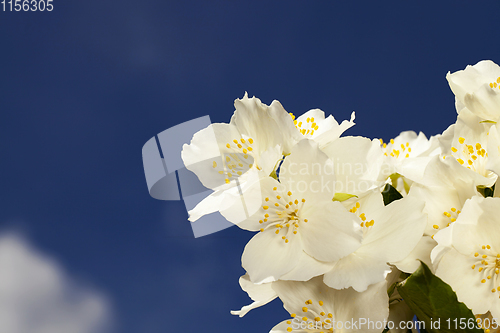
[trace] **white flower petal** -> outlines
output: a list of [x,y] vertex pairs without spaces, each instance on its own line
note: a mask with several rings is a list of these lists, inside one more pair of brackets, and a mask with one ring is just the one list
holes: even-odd
[[318,260],[328,262],[333,262],[353,252],[361,246],[362,233],[359,224],[359,220],[355,215],[350,213],[338,202],[328,202],[319,207],[313,207],[304,212],[308,219],[308,223],[302,223],[300,227],[300,231],[305,252]]
[[355,117],[355,112],[352,112],[350,120],[343,120],[341,124],[339,125],[335,118],[331,115],[319,123],[319,127],[317,131],[315,131],[314,140],[319,143],[320,147],[324,147],[333,141],[337,139],[348,129],[355,125],[354,121]]
[[[232,150],[224,146],[229,142],[241,138],[241,134],[235,126],[227,124],[211,124],[211,125],[195,134],[190,144],[184,145],[181,154],[184,163],[187,169],[195,173],[206,188],[215,189],[226,185],[225,180],[228,178],[225,157],[226,154],[232,153]],[[248,170],[248,165],[253,162],[253,158],[245,161],[246,170]]]
[[378,180],[380,171],[383,161],[383,156],[379,141],[361,137],[342,137],[323,148],[323,151],[333,160],[336,179],[336,192],[355,194],[357,195],[365,192],[381,184]]
[[436,275],[449,284],[457,294],[459,300],[463,302],[476,314],[483,314],[489,311],[499,312],[499,304],[500,286],[498,275],[500,271],[498,266],[500,254],[500,241],[498,237],[500,230],[499,218],[500,198],[484,198],[477,196],[466,201],[462,212],[456,222],[450,227],[437,234],[435,238],[438,243],[436,249],[432,251],[433,262],[436,267]]
[[364,292],[368,287],[370,285],[384,281],[387,275],[391,270],[386,261],[378,259],[369,253],[366,253],[361,249],[344,258],[340,259],[330,272],[325,273],[324,278],[324,283],[332,288],[339,289],[343,289],[351,287],[358,292]]
[[297,266],[289,272],[282,276],[280,280],[306,281],[312,278],[321,275],[330,270],[331,270],[335,263],[331,263],[323,262],[317,260],[302,251],[297,261]]
[[[360,216],[366,224],[362,227],[364,234],[361,247],[349,255],[339,260],[334,268],[325,274],[324,280],[327,285],[333,288],[339,289],[351,287],[358,291],[363,291],[370,285],[384,280],[391,268],[386,264],[405,259],[415,247],[422,236],[426,223],[426,219],[422,212],[423,202],[409,197],[395,201],[387,206],[380,207],[374,204],[381,200],[381,194],[375,192],[367,196],[368,197],[352,212],[357,213],[358,208],[361,212]],[[371,200],[372,204],[368,204]]]
[[[489,84],[485,84],[473,93],[466,94],[464,100],[464,105],[470,110],[480,117],[485,120],[489,120],[496,121],[500,118],[500,90],[497,88],[492,89]],[[494,79],[496,84],[497,79]]]
[[[331,313],[334,321],[344,324],[348,324],[357,323],[357,327],[352,327],[348,329],[345,327],[337,331],[342,332],[368,332],[379,333],[383,328],[379,329],[375,328],[368,328],[367,321],[382,322],[388,318],[388,304],[387,285],[386,281],[370,286],[366,291],[361,293],[357,292],[351,288],[343,290],[336,290],[328,287],[322,282],[321,277],[317,277],[305,282],[279,281],[273,283],[273,288],[282,300],[285,308],[291,315],[295,314],[296,323],[300,317],[305,316],[309,319],[314,318],[314,314],[308,311],[312,310],[317,314],[324,312],[325,316],[320,317],[321,321],[325,323],[326,314]],[[280,326],[285,329],[293,324],[290,318],[291,324]],[[311,301],[306,306],[304,309],[305,301]],[[363,321],[365,326],[361,326]]]
[[404,159],[402,162],[395,167],[395,171],[406,178],[415,182],[420,183],[423,181],[424,176],[424,172],[427,166],[433,158],[433,156],[425,156],[423,157],[417,157]]
[[450,153],[459,163],[463,166],[464,170],[468,171],[474,179],[474,184],[478,186],[481,185],[489,187],[495,183],[498,177],[497,175],[486,168],[488,161],[488,152],[486,151],[488,140],[488,131],[493,124],[482,122],[482,119],[475,115],[469,109],[463,109],[458,117],[454,131],[454,136]]
[[275,121],[277,126],[274,130],[282,136],[283,148],[283,153],[286,155],[290,154],[292,147],[298,142],[305,137],[299,132],[295,126],[292,118],[290,114],[286,112],[282,105],[277,101],[273,101],[269,107],[268,111],[270,115]]
[[433,264],[433,267],[437,267],[441,259],[452,247],[452,241],[453,229],[456,224],[452,224],[452,225],[440,231],[434,235],[433,239],[438,243],[433,249],[430,256],[431,260]]
[[381,179],[386,179],[394,174],[402,175],[407,183],[408,180],[417,181],[421,181],[426,164],[431,160],[431,156],[437,155],[441,153],[439,142],[440,135],[434,136],[429,139],[421,132],[417,135],[415,131],[404,131],[387,143],[382,142],[382,150],[384,154],[384,164],[381,170]]
[[219,210],[223,200],[224,200],[224,191],[215,191],[197,204],[193,209],[188,212],[189,216],[188,220],[193,222],[205,215],[215,212]]
[[447,77],[450,87],[459,101],[476,114],[484,119],[496,120],[500,115],[500,109],[498,108],[500,100],[498,96],[500,95],[498,78],[500,77],[500,66],[489,60],[485,60],[479,62],[473,66],[467,66],[465,70],[456,71],[452,74],[448,73]]
[[420,240],[417,245],[406,258],[400,261],[392,263],[399,269],[404,272],[408,273],[412,273],[420,267],[420,261],[424,262],[431,270],[433,269],[430,254],[432,250],[438,243],[428,236],[423,236]]
[[374,220],[374,224],[364,237],[361,249],[367,253],[372,253],[388,262],[394,262],[399,261],[407,257],[414,248],[422,236],[426,223],[426,217],[422,212],[424,203],[416,198],[407,197],[396,201],[375,212],[367,212],[367,217]]
[[331,201],[334,195],[334,187],[335,178],[333,166],[327,155],[320,150],[317,143],[312,140],[304,139],[294,146],[290,155],[286,157],[280,168],[279,178],[282,184],[296,196],[302,197],[307,201],[316,204]]
[[[337,321],[343,321],[344,323],[353,319],[361,323],[361,318],[365,318],[367,323],[369,321],[382,323],[387,320],[389,312],[388,305],[387,284],[385,280],[376,284],[369,286],[367,290],[361,293],[356,291],[351,288],[344,290],[338,290],[334,291],[334,295],[336,302],[335,317]],[[360,329],[354,329],[346,330],[346,332],[360,332],[381,333],[380,328],[366,325],[358,327]]]
[[260,300],[252,302],[251,304],[244,306],[239,310],[232,310],[229,312],[233,315],[236,315],[240,317],[240,318],[244,316],[249,312],[252,310],[267,304],[275,298],[265,301],[260,301]]
[[[356,212],[354,212],[358,214],[364,212],[366,213],[370,212],[374,212],[384,208],[383,196],[382,196],[380,188],[374,189],[361,194],[357,198],[353,198],[343,202],[344,206],[350,209],[353,207],[357,207]],[[360,205],[358,208],[357,205],[358,202]]]
[[273,118],[272,119],[268,112],[268,106],[264,104],[256,97],[248,98],[248,96],[245,92],[245,96],[241,99],[235,100],[234,105],[236,110],[231,119],[230,124],[235,126],[244,135],[255,140],[253,145],[257,155],[259,155],[269,147],[273,147],[280,143],[280,136],[276,129],[277,125]]
[[[343,290],[333,291],[337,301],[337,306],[335,316],[340,321],[346,322],[353,318],[358,321],[362,318],[376,322],[382,322],[386,321],[389,314],[389,306],[388,308],[389,298],[387,295],[387,283],[384,281],[369,286],[367,290],[361,293],[356,291],[351,288]],[[345,331],[349,332],[368,332],[379,333],[381,328],[374,328],[366,324],[365,326],[360,326],[359,330],[353,329]]]
[[442,258],[436,270],[436,275],[441,278],[444,282],[448,283],[456,293],[459,301],[465,303],[474,313],[479,314],[487,312],[490,308],[493,301],[498,302],[498,293],[491,293],[492,287],[490,281],[492,281],[487,279],[488,283],[481,283],[482,277],[480,273],[476,270],[470,268],[476,261],[474,257],[470,256],[465,256],[461,254],[454,249],[450,249]]
[[272,288],[271,283],[255,284],[250,281],[248,274],[246,274],[240,277],[239,282],[241,287],[249,296],[254,302],[251,304],[243,307],[238,311],[231,311],[231,314],[235,315],[239,315],[239,317],[242,317],[251,310],[264,305],[275,299],[277,296],[276,292]]
[[261,283],[264,281],[271,281],[276,280],[293,269],[297,265],[297,261],[302,250],[302,246],[299,237],[295,237],[291,236],[290,242],[286,243],[271,230],[265,230],[264,232],[260,232],[253,237],[245,247],[242,257],[242,266],[248,273],[253,283]]
[[296,314],[300,317],[302,317],[304,302],[308,300],[315,300],[311,306],[313,308],[318,308],[320,300],[325,303],[329,300],[333,290],[327,287],[322,281],[322,277],[315,277],[308,281],[277,281],[273,283],[272,287],[282,301],[285,309],[291,314]]
[[277,296],[275,292],[272,288],[270,283],[260,284],[256,284],[250,281],[248,274],[244,274],[246,275],[241,276],[239,280],[240,285],[243,290],[248,293],[249,296],[253,301],[273,299]]
[[489,245],[494,249],[500,253],[500,226],[499,220],[500,206],[500,198],[483,198],[478,196],[471,199],[465,204],[462,212],[457,220],[458,224],[454,227],[453,234],[453,246],[461,253],[465,255],[476,252],[479,246],[484,245]]
[[264,214],[262,209],[263,191],[269,190],[269,186],[275,186],[276,180],[270,177],[265,177],[259,170],[250,170],[247,174],[246,181],[237,184],[239,185],[225,191],[223,200],[219,208],[220,212],[228,221],[233,223],[246,230],[256,231],[261,228],[258,223],[259,217]]
[[265,151],[260,155],[258,166],[262,169],[263,174],[268,176],[277,169],[279,164],[283,157],[282,150],[281,146],[278,145],[274,147],[271,147]]
[[498,129],[498,123],[496,126],[492,126],[489,131],[488,143],[487,148],[488,146],[488,159],[487,163],[486,168],[494,172],[498,175],[500,175],[500,137]]
[[455,124],[451,124],[438,138],[439,145],[441,150],[441,152],[445,153],[450,151],[452,143],[454,136]]
[[[461,195],[465,193],[458,190],[459,189],[441,186],[435,186],[429,187],[418,184],[414,184],[412,187],[408,196],[413,197],[425,202],[424,214],[425,212],[428,217],[425,232],[426,235],[433,235],[447,227],[456,220],[462,208],[465,198],[462,200]],[[470,193],[474,195],[478,194],[475,188],[472,184]]]

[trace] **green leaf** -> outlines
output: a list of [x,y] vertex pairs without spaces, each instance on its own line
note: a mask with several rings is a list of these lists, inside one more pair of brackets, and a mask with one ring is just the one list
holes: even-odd
[[496,183],[492,187],[478,186],[477,187],[478,192],[482,194],[484,198],[485,197],[493,197],[494,192]]
[[476,320],[471,310],[466,307],[463,303],[459,302],[456,295],[450,286],[434,275],[422,261],[421,266],[407,279],[397,285],[397,290],[411,310],[415,313],[419,320],[425,323],[425,331],[433,333],[455,333],[459,332],[476,333],[485,333],[477,327]]
[[387,183],[382,192],[383,197],[384,205],[387,205],[396,200],[403,198],[401,194],[391,185]]
[[353,197],[357,197],[356,195],[345,193],[335,193],[334,198],[333,196],[332,201],[337,201],[342,202],[349,199]]

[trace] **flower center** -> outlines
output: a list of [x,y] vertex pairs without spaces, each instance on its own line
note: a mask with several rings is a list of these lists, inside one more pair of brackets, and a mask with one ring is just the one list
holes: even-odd
[[489,84],[491,88],[499,88],[500,90],[500,77],[498,77],[496,81],[497,82],[493,82]]
[[[301,309],[303,317],[299,317],[297,314],[293,313],[291,315],[292,320],[288,320],[286,324],[291,325],[293,320],[296,325],[299,324],[299,330],[307,329],[309,333],[310,332],[333,332],[333,314],[324,310],[324,302],[320,300],[317,302],[313,302],[312,300],[308,300],[304,302],[306,306]],[[287,329],[288,332],[292,332],[293,329],[290,325]]]
[[467,144],[465,138],[461,137],[458,140],[459,145],[457,145],[457,148],[453,146],[451,149],[453,155],[461,165],[466,165],[468,169],[470,169],[478,173],[483,174],[485,173],[485,159],[488,155],[485,149],[484,150],[479,142],[474,145]]
[[[360,225],[362,228],[363,226],[363,231],[364,233],[367,229],[368,228],[374,225],[374,220],[371,220],[367,222],[367,217],[366,219],[365,213],[361,213],[358,215],[362,221]],[[361,206],[359,202],[356,202],[354,206],[348,211],[355,214],[360,207]]]
[[249,138],[246,140],[242,137],[239,142],[237,139],[232,140],[234,141],[226,144],[226,148],[231,149],[232,149],[237,152],[242,152],[245,156],[249,152],[253,151],[253,148],[251,147],[254,142],[253,138]]
[[[215,169],[219,169],[218,172],[221,175],[226,175],[225,183],[230,183],[230,181],[237,178],[254,166],[251,162],[250,165],[247,160],[242,160],[240,159],[241,155],[233,153],[228,154],[222,154],[222,166],[218,165],[216,161],[213,161],[212,167]],[[248,158],[248,155],[242,156],[246,159]]]
[[265,203],[262,207],[266,212],[263,217],[259,222],[264,227],[260,229],[261,233],[270,228],[276,228],[275,234],[279,235],[282,231],[281,239],[286,243],[289,243],[289,238],[293,233],[293,235],[297,234],[301,222],[308,223],[307,219],[301,217],[301,211],[306,200],[303,198],[299,201],[298,199],[294,199],[292,192],[290,190],[285,194],[279,192],[277,186],[272,189],[276,193],[276,197],[265,197]]
[[410,154],[412,150],[409,142],[403,143],[401,143],[399,147],[395,143],[394,139],[391,139],[389,144],[385,143],[384,143],[382,139],[379,139],[381,144],[384,151],[384,155],[387,156],[391,156],[397,158],[401,156],[403,157],[401,158],[406,158],[410,157]]
[[494,293],[498,292],[500,295],[500,281],[498,278],[500,271],[500,254],[494,251],[493,250],[490,245],[483,245],[480,250],[474,253],[474,256],[478,261],[472,265],[471,269],[475,270],[477,269],[481,279],[481,283],[486,284],[491,288],[491,292]]
[[[229,150],[222,154],[222,165],[218,165],[217,161],[213,161],[212,167],[221,175],[225,175],[225,183],[227,184],[234,180],[253,167],[253,163],[254,161],[252,151],[255,149],[251,146],[255,141],[251,138],[246,139],[242,138],[240,140],[234,139],[232,143],[228,143],[224,146]],[[257,169],[261,169],[257,166],[256,164]]]
[[[447,228],[451,223],[455,222],[461,212],[461,211],[456,209],[456,208],[453,207],[448,211],[443,212],[443,215],[447,217],[451,221],[447,224]],[[440,226],[435,224],[434,226],[433,224],[433,228],[437,230],[438,228],[439,230]]]
[[319,127],[314,121],[314,117],[308,117],[304,126],[302,121],[298,122],[298,120],[295,120],[295,116],[291,113],[290,114],[293,120],[295,126],[299,131],[302,135],[311,137],[314,133],[314,131],[317,131]]

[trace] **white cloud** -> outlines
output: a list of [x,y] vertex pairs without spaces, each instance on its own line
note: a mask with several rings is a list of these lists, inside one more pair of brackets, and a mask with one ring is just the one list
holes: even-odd
[[0,333],[97,333],[105,332],[109,325],[110,319],[110,308],[106,298],[97,292],[81,286],[71,279],[56,262],[40,253],[31,246],[20,236],[13,234],[0,235]]

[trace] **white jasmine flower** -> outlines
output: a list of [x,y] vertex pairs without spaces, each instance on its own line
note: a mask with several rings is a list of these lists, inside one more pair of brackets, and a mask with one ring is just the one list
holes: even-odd
[[340,125],[331,114],[326,119],[324,112],[319,109],[313,109],[298,117],[294,122],[296,129],[306,138],[312,139],[317,142],[321,148],[339,138],[343,132],[355,125],[354,121],[356,113],[352,112],[350,121],[344,120]]
[[[340,202],[333,202],[335,178],[332,161],[318,148],[318,144],[306,138],[293,147],[291,154],[287,156],[280,169],[280,182],[271,177],[263,178],[248,189],[245,196],[246,201],[254,201],[261,205],[258,211],[237,225],[246,230],[259,231],[246,246],[242,258],[242,265],[248,273],[252,282],[257,283],[274,281],[278,279],[307,279],[321,274],[330,269],[332,263],[354,251],[360,246],[361,232],[359,218],[348,212]],[[242,220],[242,210],[229,208],[220,212],[231,222]]]
[[448,233],[438,234],[435,238],[439,245],[446,247],[445,251],[437,246],[433,253],[433,261],[436,266],[436,275],[449,284],[456,293],[459,301],[463,302],[476,314],[483,314],[490,311],[494,318],[500,318],[500,244],[498,235],[500,234],[500,198],[484,198],[476,196],[466,202],[462,212]]
[[346,130],[355,125],[354,121],[356,113],[352,112],[350,121],[344,120],[340,125],[331,114],[326,119],[324,112],[319,109],[310,110],[295,119],[295,115],[292,114],[286,115],[277,108],[271,108],[270,111],[271,116],[275,119],[278,125],[278,131],[288,138],[292,145],[305,138],[314,140],[318,143],[320,148],[322,148],[340,137]]
[[480,118],[475,115],[467,109],[461,111],[453,130],[453,139],[450,141],[447,140],[448,145],[443,152],[446,156],[450,155],[461,165],[469,170],[470,177],[473,179],[473,183],[477,186],[482,186],[491,187],[496,181],[498,177],[495,173],[488,169],[488,133],[493,124],[482,122]]
[[439,136],[434,136],[429,139],[421,132],[417,135],[414,131],[406,131],[401,133],[396,138],[392,139],[386,144],[380,139],[384,156],[385,157],[381,172],[381,178],[385,180],[391,180],[393,186],[397,188],[403,195],[407,193],[411,184],[415,181],[417,182],[421,181],[426,166],[432,157],[441,153],[438,140]]
[[272,108],[275,115],[280,112],[289,115],[276,100],[269,107],[256,98],[248,98],[246,93],[243,99],[235,100],[235,111],[229,124],[213,124],[195,134],[190,144],[184,146],[181,156],[187,169],[195,173],[206,188],[213,189],[214,193],[198,204],[190,213],[189,221],[194,221],[202,216],[219,210],[224,201],[229,201],[223,193],[227,191],[236,193],[245,187],[246,180],[256,181],[260,178],[269,176],[275,169],[283,154],[285,143],[281,134],[276,131],[277,124],[269,114],[269,109]]
[[500,66],[489,60],[479,61],[475,66],[467,66],[465,70],[456,71],[452,74],[448,73],[446,77],[449,83],[451,89],[455,95],[457,100],[457,111],[460,112],[465,107],[483,120],[497,121],[500,117]]
[[[273,283],[272,287],[283,302],[285,308],[290,314],[291,318],[280,323],[272,329],[270,333],[287,333],[291,332],[302,333],[339,332],[373,332],[379,333],[384,329],[383,324],[388,316],[388,305],[387,284],[385,280],[371,286],[365,292],[358,292],[350,288],[342,290],[337,290],[330,288],[323,283],[321,277],[316,277],[306,282],[288,281],[278,281]],[[369,328],[367,321],[373,322]],[[373,327],[376,322],[377,327]]]
[[[205,187],[215,190],[212,194],[199,203],[194,209],[189,212],[189,220],[193,222],[202,216],[223,209],[228,206],[234,205],[240,209],[244,209],[239,199],[235,201],[233,197],[244,192],[249,185],[261,178],[274,174],[282,158],[290,153],[293,146],[302,139],[309,138],[315,140],[321,145],[325,145],[336,139],[346,130],[354,125],[354,112],[350,121],[344,121],[339,125],[332,116],[324,118],[324,112],[318,109],[309,111],[294,121],[295,116],[286,112],[282,105],[277,101],[273,101],[269,107],[256,98],[248,98],[246,92],[244,97],[235,101],[236,110],[229,124],[212,124],[205,129],[195,134],[190,144],[183,147],[182,157],[187,169],[195,173]],[[309,126],[307,130],[303,129]]]
[[336,289],[341,289],[350,287],[359,292],[366,290],[371,285],[384,280],[390,271],[389,263],[399,262],[408,257],[421,238],[426,224],[426,218],[422,211],[424,205],[422,201],[409,197],[397,200],[386,206],[383,205],[382,196],[379,192],[374,192],[354,203],[350,211],[356,216],[360,217],[363,230],[363,237],[360,248],[338,261],[333,268],[324,275],[324,282],[329,286]]
[[411,189],[409,196],[414,197],[425,202],[424,212],[428,216],[426,228],[424,234],[430,236],[434,235],[441,230],[449,226],[456,221],[460,213],[465,202],[474,196],[480,195],[478,192],[474,183],[474,174],[467,169],[463,167],[452,158],[443,159],[435,156],[428,164],[423,177],[422,184],[414,184]]

